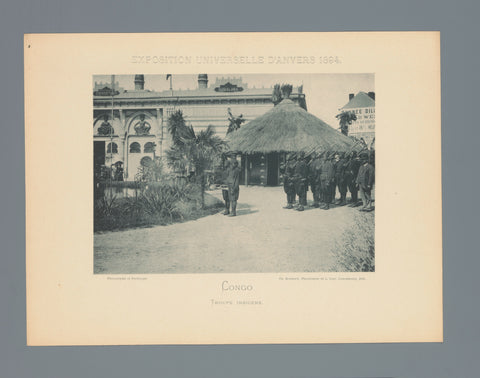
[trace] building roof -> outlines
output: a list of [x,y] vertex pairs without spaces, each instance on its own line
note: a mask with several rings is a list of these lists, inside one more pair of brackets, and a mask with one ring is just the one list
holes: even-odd
[[[172,89],[173,91],[167,90],[161,91],[139,90],[125,90],[114,96],[115,99],[135,99],[158,98],[163,98],[190,97],[194,98],[207,97],[235,97],[264,96],[271,96],[272,94],[273,88],[250,88],[245,84],[241,86],[241,90],[235,90],[241,83],[241,79],[222,78],[217,80],[215,84],[207,88],[201,88],[181,90]],[[218,85],[222,84],[228,90],[222,91],[218,91]],[[98,96],[94,95],[94,99],[105,99],[107,96]],[[294,97],[301,93],[297,87],[296,92],[291,94]],[[224,83],[224,81],[228,81],[228,83]]]
[[222,97],[231,96],[240,97],[245,96],[266,95],[271,96],[273,90],[269,88],[256,88],[246,89],[242,91],[234,92],[218,92],[211,88],[204,88],[206,89],[182,90],[175,90],[171,91],[169,90],[163,91],[133,90],[125,91],[116,96],[115,99],[119,99],[150,98],[180,97],[203,97],[207,96]]
[[375,100],[370,97],[367,93],[363,92],[359,92],[344,106],[340,109],[364,108],[362,107],[375,107]]
[[323,121],[305,110],[288,98],[261,116],[248,123],[238,130],[231,133],[226,137],[232,151],[247,153],[292,152],[302,151],[306,153],[332,151],[349,151],[354,147],[355,143],[352,139],[335,130]]

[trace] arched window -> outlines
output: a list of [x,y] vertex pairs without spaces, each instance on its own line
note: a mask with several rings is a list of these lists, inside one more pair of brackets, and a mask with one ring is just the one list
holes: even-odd
[[139,143],[137,142],[133,142],[132,144],[131,142],[130,149],[130,153],[140,153],[141,151],[141,147]]
[[145,167],[148,167],[152,165],[153,161],[149,156],[145,156],[140,160],[140,164]]
[[107,153],[111,153],[116,154],[118,153],[118,147],[116,143],[108,143],[107,148]]
[[147,153],[153,153],[155,149],[155,143],[151,142],[147,142],[144,146],[144,152]]

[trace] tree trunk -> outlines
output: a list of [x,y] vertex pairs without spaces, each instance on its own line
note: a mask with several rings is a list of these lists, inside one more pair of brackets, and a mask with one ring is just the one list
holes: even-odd
[[205,175],[202,173],[200,176],[201,197],[201,208],[204,209],[205,207]]
[[201,189],[201,208],[204,209],[205,207],[205,186],[202,182]]

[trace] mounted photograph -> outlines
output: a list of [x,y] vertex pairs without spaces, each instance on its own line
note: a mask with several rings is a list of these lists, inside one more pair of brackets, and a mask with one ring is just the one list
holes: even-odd
[[93,269],[95,274],[251,273],[350,272],[375,272],[375,73],[257,74],[176,74],[160,73],[128,75],[114,74],[92,75],[93,125]]
[[443,341],[440,36],[438,32],[337,32],[331,33],[185,33],[33,35],[25,36],[25,117],[27,332],[29,345],[273,344],[435,342]]

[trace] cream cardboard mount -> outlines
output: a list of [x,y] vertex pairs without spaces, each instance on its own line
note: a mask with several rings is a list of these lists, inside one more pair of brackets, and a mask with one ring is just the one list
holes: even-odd
[[[441,144],[440,93],[440,34],[436,32],[357,32],[353,33],[220,33],[160,34],[63,34],[25,35],[26,219],[27,345],[211,344],[443,342],[442,280]],[[375,272],[323,272],[131,274],[94,274],[92,103],[92,78],[96,75],[134,75],[140,72],[147,75],[239,74],[296,75],[373,73],[375,78],[376,107]]]

